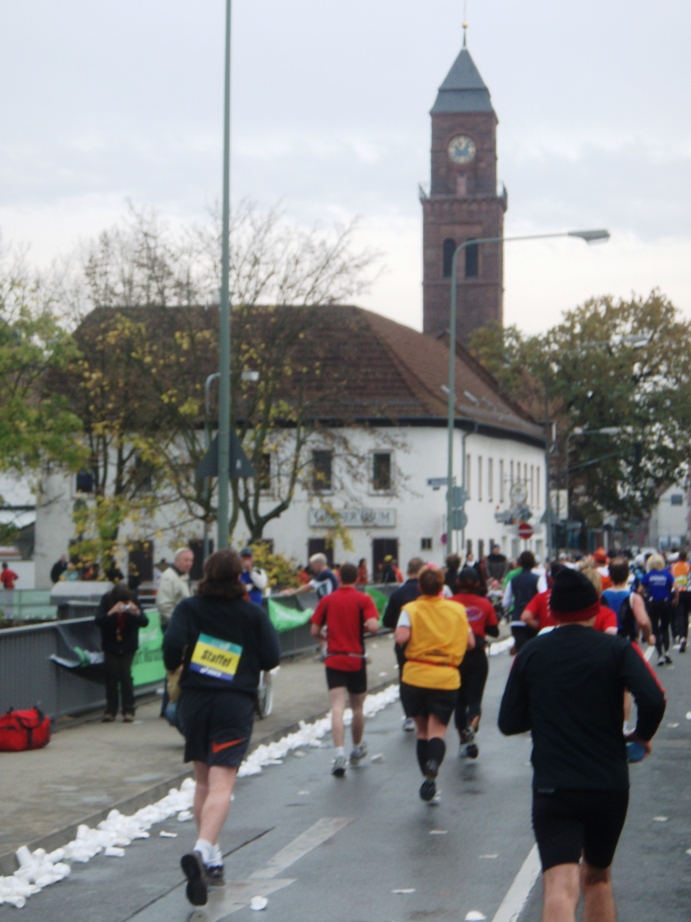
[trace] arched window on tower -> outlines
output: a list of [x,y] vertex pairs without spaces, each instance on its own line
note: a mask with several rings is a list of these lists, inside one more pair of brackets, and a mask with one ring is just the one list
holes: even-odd
[[477,244],[471,244],[465,248],[465,278],[475,278],[479,276],[479,248]]
[[448,237],[443,244],[443,278],[450,278],[452,275],[453,257],[457,247],[456,241]]

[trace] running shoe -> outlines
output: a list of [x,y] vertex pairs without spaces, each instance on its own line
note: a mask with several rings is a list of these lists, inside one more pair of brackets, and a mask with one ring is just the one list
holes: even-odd
[[665,658],[662,656],[660,656],[658,660],[657,665],[658,667],[666,665],[665,664]]
[[206,866],[206,872],[208,880],[208,888],[220,888],[225,886],[224,871],[223,865],[218,866]]
[[135,719],[135,715],[131,713],[127,713],[123,715],[123,722],[128,723],[133,723]]
[[346,767],[346,761],[345,756],[337,756],[334,761],[332,767],[331,772],[334,777],[341,778],[345,777]]
[[350,756],[350,762],[351,766],[356,767],[358,766],[361,760],[367,756],[368,751],[366,742],[363,741],[352,749]]
[[201,853],[195,850],[182,856],[181,861],[181,867],[188,880],[186,891],[187,898],[190,903],[195,906],[201,906],[206,905],[208,896],[208,877]]
[[415,720],[411,717],[406,717],[403,721],[402,726],[402,730],[406,732],[413,732],[415,729]]
[[437,795],[436,783],[434,779],[426,778],[422,783],[419,790],[419,795],[422,800],[427,803],[432,803]]
[[679,653],[685,653],[687,644],[687,638],[683,637],[680,639],[679,648]]
[[115,716],[111,714],[104,714],[104,715],[101,720],[102,723],[110,723],[115,721]]
[[664,659],[665,664],[671,665],[673,661],[672,661],[671,657],[667,654],[665,654]]

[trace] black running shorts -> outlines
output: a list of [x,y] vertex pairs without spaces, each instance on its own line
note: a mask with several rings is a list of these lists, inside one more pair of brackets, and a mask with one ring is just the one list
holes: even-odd
[[367,690],[367,677],[365,660],[363,660],[361,668],[355,672],[334,669],[330,667],[326,666],[326,679],[329,690],[342,687],[346,688],[349,694],[364,694]]
[[185,738],[184,762],[199,761],[211,766],[239,767],[247,752],[252,732],[255,702],[251,696],[236,692],[214,691],[199,689],[182,689],[177,711],[181,728]]
[[585,790],[559,790],[552,793],[533,792],[533,825],[541,860],[543,872],[557,865],[579,863],[581,855],[590,866],[597,869],[607,869],[612,863],[619,838],[626,818],[629,796],[628,790],[595,791]]
[[448,725],[457,703],[458,695],[458,690],[451,691],[418,687],[402,682],[400,688],[400,698],[406,714],[413,717],[427,717],[434,714],[444,725]]

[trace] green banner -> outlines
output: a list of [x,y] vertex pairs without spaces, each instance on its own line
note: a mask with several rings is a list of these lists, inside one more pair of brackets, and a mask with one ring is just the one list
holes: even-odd
[[267,599],[269,616],[271,621],[278,633],[280,633],[300,627],[308,622],[313,613],[313,609],[300,609],[277,601],[271,598]]
[[374,602],[379,614],[379,620],[381,624],[385,610],[389,600],[388,596],[376,589],[367,587],[365,589],[366,594],[370,596]]
[[156,608],[144,611],[149,620],[148,626],[139,630],[139,647],[133,661],[132,672],[135,687],[162,681],[165,676],[165,671],[162,652],[162,634],[159,614]]

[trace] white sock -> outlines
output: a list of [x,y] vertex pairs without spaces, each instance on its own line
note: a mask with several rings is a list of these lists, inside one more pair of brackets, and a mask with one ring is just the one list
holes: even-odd
[[344,747],[337,747],[336,746],[335,751],[336,758],[345,756],[345,751]]
[[212,846],[212,850],[211,857],[209,861],[209,867],[218,867],[223,865],[223,855],[219,845],[217,844]]
[[195,845],[194,850],[199,852],[205,865],[210,864],[213,853],[214,846],[208,841],[200,838],[197,841]]

